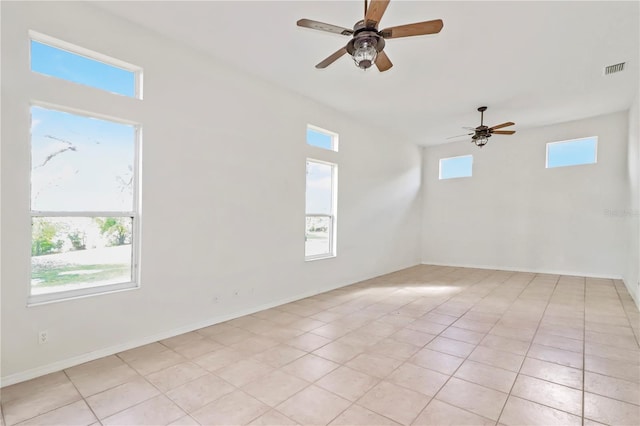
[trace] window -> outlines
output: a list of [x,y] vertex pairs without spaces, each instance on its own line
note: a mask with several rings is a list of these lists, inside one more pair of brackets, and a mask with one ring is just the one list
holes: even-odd
[[305,240],[305,258],[310,260],[335,256],[335,233],[336,183],[337,165],[313,160],[307,160],[306,167],[306,217]]
[[465,177],[471,177],[472,173],[473,155],[468,155],[466,156],[462,156],[440,159],[439,166],[439,180]]
[[334,133],[308,124],[307,129],[306,140],[309,145],[333,151],[338,151],[338,135]]
[[31,32],[31,51],[30,61],[31,71],[104,90],[109,92],[131,97],[141,98],[141,73],[139,68],[121,61],[42,35]]
[[136,286],[136,244],[138,185],[137,170],[139,130],[136,126],[32,105],[31,110],[31,217],[32,221],[31,268],[31,304],[52,300]]
[[590,164],[595,164],[597,161],[597,136],[566,141],[547,143],[547,152],[546,167],[550,168]]

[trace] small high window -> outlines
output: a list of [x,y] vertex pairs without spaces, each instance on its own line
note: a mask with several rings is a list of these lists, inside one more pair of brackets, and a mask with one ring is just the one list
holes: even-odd
[[110,57],[46,36],[32,32],[30,44],[30,67],[31,71],[80,84],[97,88],[109,92],[131,97],[141,98],[141,73],[140,68]]
[[460,156],[440,159],[439,166],[439,178],[440,180],[464,177],[471,177],[472,173],[473,155],[468,155],[466,156]]
[[337,134],[320,128],[312,125],[308,125],[307,128],[306,140],[309,145],[332,151],[338,151],[338,136]]
[[558,142],[547,143],[547,151],[546,168],[552,168],[579,165],[594,164],[597,162],[597,136]]

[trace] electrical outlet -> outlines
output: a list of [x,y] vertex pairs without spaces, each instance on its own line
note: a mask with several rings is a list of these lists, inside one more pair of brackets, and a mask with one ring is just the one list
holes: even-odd
[[44,344],[48,342],[48,331],[44,330],[46,331],[40,331],[38,334],[38,340],[39,344]]

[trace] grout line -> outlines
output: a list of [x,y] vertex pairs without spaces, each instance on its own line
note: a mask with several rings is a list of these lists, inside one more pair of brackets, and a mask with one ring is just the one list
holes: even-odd
[[585,414],[585,393],[586,361],[586,321],[587,299],[587,285],[586,278],[584,278],[584,282],[583,311],[583,352],[582,381],[582,385],[581,400],[582,404],[581,411],[581,421],[583,426],[584,426]]

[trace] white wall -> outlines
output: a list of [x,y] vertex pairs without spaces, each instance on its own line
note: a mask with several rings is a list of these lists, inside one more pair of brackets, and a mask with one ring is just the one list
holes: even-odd
[[[333,110],[227,68],[206,57],[85,4],[73,2],[2,2],[2,294],[2,372],[4,385],[95,357],[288,300],[420,263],[420,186],[421,152],[417,147],[347,118]],[[142,224],[141,289],[33,307],[25,307],[30,278],[29,151],[29,104],[32,99],[136,121],[143,125]],[[27,30],[31,29],[144,67],[144,101],[138,101],[30,73]],[[339,178],[337,259],[304,262],[305,159],[309,156],[339,162]],[[340,153],[325,153],[305,145],[305,129],[308,122],[340,133]],[[48,330],[50,342],[45,345],[37,345],[37,330]]]
[[[493,136],[488,145],[481,149],[467,141],[426,148],[424,157],[423,184],[423,227],[422,246],[424,263],[470,266],[620,278],[625,268],[626,251],[625,220],[619,213],[628,206],[626,162],[628,112],[622,112],[546,127],[519,131],[513,136]],[[598,163],[593,165],[545,169],[545,143],[598,135]],[[438,181],[439,158],[474,154],[473,177]]]
[[635,301],[637,306],[640,308],[640,192],[640,96],[636,96],[634,103],[629,111],[629,124],[627,152],[628,162],[627,170],[628,174],[628,196],[629,200],[628,207],[625,211],[624,218],[627,223],[626,234],[628,241],[628,247],[626,259],[626,267],[623,279],[626,286]]

